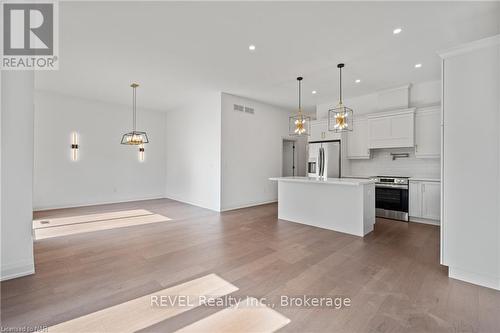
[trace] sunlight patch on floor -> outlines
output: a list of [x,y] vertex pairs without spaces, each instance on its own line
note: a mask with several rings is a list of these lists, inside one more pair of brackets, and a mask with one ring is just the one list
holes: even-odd
[[211,274],[138,298],[71,320],[47,328],[49,333],[56,332],[66,333],[71,332],[75,333],[100,332],[135,332],[192,309],[202,304],[195,300],[191,299],[189,304],[184,304],[181,306],[155,306],[151,299],[160,297],[169,298],[181,295],[185,295],[199,299],[205,297],[218,297],[227,295],[238,290],[238,288],[215,274]]
[[165,216],[159,214],[155,214],[147,210],[140,209],[134,210],[96,214],[84,215],[51,219],[41,219],[33,221],[34,232],[36,240],[77,234],[89,232],[106,230],[134,226],[170,221],[171,219]]
[[203,333],[210,332],[225,333],[248,332],[270,333],[274,332],[290,323],[290,319],[261,303],[255,298],[249,297],[230,307],[222,310],[189,325],[175,332],[178,333]]
[[138,209],[132,210],[119,211],[103,213],[82,215],[56,218],[37,219],[33,221],[33,229],[45,228],[50,227],[70,224],[102,221],[114,219],[118,219],[130,217],[134,217],[148,215],[152,215],[153,213],[147,210],[143,209]]

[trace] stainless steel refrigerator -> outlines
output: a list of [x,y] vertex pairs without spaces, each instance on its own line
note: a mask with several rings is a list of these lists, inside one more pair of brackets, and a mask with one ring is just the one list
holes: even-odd
[[340,178],[341,174],[341,145],[340,140],[333,140],[331,141],[313,142],[308,144],[308,163],[307,168],[309,177],[326,178]]

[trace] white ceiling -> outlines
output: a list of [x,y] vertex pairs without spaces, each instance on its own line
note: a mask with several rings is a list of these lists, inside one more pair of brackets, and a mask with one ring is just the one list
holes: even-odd
[[[60,71],[39,71],[36,75],[36,89],[55,91],[72,95],[124,104],[130,103],[131,95],[129,84],[133,81],[139,82],[138,103],[140,107],[168,110],[210,91],[221,91],[248,97],[284,107],[294,108],[296,104],[296,76],[303,75],[303,102],[310,110],[315,104],[338,99],[338,74],[336,66],[337,62],[345,62],[344,79],[344,93],[347,97],[361,95],[385,88],[407,83],[416,83],[440,78],[440,63],[436,51],[470,41],[500,33],[500,2],[239,2],[60,2]],[[395,37],[392,32],[395,27],[403,27],[403,32]],[[257,49],[252,54],[248,49],[249,44],[255,44]],[[418,70],[413,67],[418,62],[424,66]],[[353,82],[358,78],[363,81],[359,84]],[[311,90],[317,90],[318,94],[312,95]]]

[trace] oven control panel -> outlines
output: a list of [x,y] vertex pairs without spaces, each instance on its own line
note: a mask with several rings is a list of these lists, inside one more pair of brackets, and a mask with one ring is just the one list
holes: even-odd
[[408,177],[375,177],[371,178],[374,179],[376,183],[385,184],[386,184],[407,185],[409,182]]

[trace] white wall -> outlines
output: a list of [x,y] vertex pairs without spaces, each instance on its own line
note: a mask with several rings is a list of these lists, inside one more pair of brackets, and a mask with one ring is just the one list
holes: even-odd
[[167,112],[166,123],[166,184],[165,191],[166,197],[218,211],[220,210],[221,183],[221,94],[215,92],[204,96],[199,96],[196,100],[176,109]]
[[298,165],[296,167],[296,176],[306,176],[307,172],[307,161],[308,157],[307,144],[308,144],[307,137],[292,137],[293,140],[295,140],[296,151],[298,162],[297,160]]
[[32,198],[33,176],[32,168],[33,164],[33,135],[34,73],[27,71],[1,71],[1,78],[1,209],[1,280],[34,273],[34,266],[32,232]]
[[[249,99],[229,94],[222,93],[222,210],[226,210],[269,202],[277,201],[277,184],[267,178],[280,176],[282,171],[282,139],[288,137],[288,119],[290,111]],[[254,114],[233,110],[233,104],[248,106],[255,110]],[[304,140],[297,144],[303,146],[298,148],[298,153],[305,156]],[[300,157],[300,161],[305,164],[305,157]]]
[[[410,96],[409,101],[410,107],[423,107],[438,104],[441,99],[441,80],[436,81],[430,81],[412,85],[410,89]],[[354,115],[366,114],[380,111],[378,107],[379,100],[379,96],[377,92],[352,98],[348,98],[344,100],[344,104],[354,110]],[[332,101],[322,104],[318,104],[316,108],[317,115],[317,119],[327,119],[328,115],[328,110],[336,105],[339,101]]]
[[[425,159],[415,158],[414,149],[402,149],[396,150],[380,149],[376,149],[372,151],[372,158],[365,160],[350,160],[344,165],[343,175],[348,176],[373,176],[380,175],[422,177],[440,178],[440,159]],[[441,99],[441,80],[412,85],[410,89],[409,100],[410,107],[422,107],[439,104]],[[345,105],[351,107],[354,111],[354,116],[372,113],[379,111],[379,96],[377,92],[344,100]],[[327,118],[328,110],[337,104],[335,100],[331,102],[317,105],[317,115],[318,119],[323,119]],[[408,152],[410,157],[393,161],[389,154],[392,152]]]
[[[150,143],[145,145],[145,161],[141,163],[138,159],[138,147],[120,145],[121,136],[132,129],[132,106],[111,104],[46,92],[35,92],[35,157],[34,180],[34,210],[137,200],[163,197],[165,180],[165,112],[138,109],[137,120],[138,130],[146,130]],[[79,133],[79,159],[75,162],[70,159],[71,134],[74,130]]]
[[[475,42],[444,55],[443,124],[443,211],[442,222],[443,230],[441,239],[443,252],[442,258],[443,264],[449,265],[449,276],[458,279],[500,290],[500,111],[500,35],[491,39]],[[471,129],[471,115],[475,126]]]

